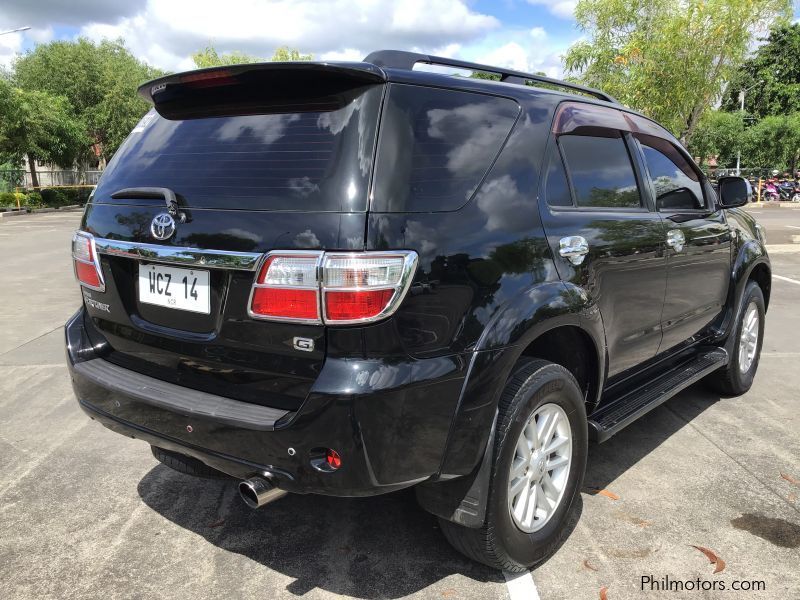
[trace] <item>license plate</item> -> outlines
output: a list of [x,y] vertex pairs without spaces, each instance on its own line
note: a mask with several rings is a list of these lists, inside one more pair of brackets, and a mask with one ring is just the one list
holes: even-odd
[[139,302],[176,309],[206,314],[210,314],[210,302],[209,271],[179,268],[152,264],[145,265],[139,264]]

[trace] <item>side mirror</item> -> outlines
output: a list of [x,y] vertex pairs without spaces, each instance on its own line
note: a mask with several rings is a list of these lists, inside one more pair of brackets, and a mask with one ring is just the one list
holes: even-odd
[[732,208],[744,206],[752,199],[752,188],[748,180],[744,178],[735,176],[727,176],[725,177],[720,177],[718,183],[718,193],[719,203],[722,208]]

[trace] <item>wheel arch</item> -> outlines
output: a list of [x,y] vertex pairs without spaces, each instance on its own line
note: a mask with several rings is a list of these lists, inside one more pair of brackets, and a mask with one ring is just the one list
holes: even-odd
[[500,396],[522,358],[537,358],[560,364],[575,376],[584,394],[588,413],[599,397],[605,370],[605,340],[599,312],[582,289],[560,283],[545,290],[540,286],[536,293],[525,293],[525,299],[537,298],[538,302],[528,304],[528,310],[521,311],[522,302],[509,303],[494,320],[496,327],[484,332],[484,345],[475,351],[452,422],[438,478],[417,486],[417,498],[424,509],[445,519],[470,527],[481,527],[485,513],[494,434]]
[[[489,432],[502,391],[520,358],[524,356],[546,359],[566,367],[583,384],[588,413],[598,400],[606,367],[605,335],[599,310],[586,291],[575,285],[559,281],[538,284],[517,295],[495,314],[484,330],[476,346],[452,421],[439,472],[439,477],[451,477],[469,474],[480,461],[488,442]],[[580,357],[592,361],[589,368],[579,364],[567,353],[571,343],[580,343]],[[562,333],[570,339],[556,341]]]

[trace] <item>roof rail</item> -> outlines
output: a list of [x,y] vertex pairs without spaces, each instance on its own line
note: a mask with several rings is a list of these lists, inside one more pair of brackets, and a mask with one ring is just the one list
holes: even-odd
[[524,85],[526,81],[530,81],[548,84],[588,94],[607,102],[615,104],[619,104],[616,99],[600,90],[544,76],[493,66],[412,52],[392,50],[379,50],[369,54],[362,61],[380,67],[413,70],[414,65],[418,63],[453,67],[475,71],[480,71],[500,75],[500,81]]

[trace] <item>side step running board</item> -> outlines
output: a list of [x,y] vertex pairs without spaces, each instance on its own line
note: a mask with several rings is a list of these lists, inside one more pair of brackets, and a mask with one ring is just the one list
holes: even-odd
[[715,370],[727,364],[729,359],[727,351],[722,348],[715,347],[701,349],[693,358],[670,370],[594,412],[589,419],[589,437],[600,444],[640,417],[657,407],[670,398]]

